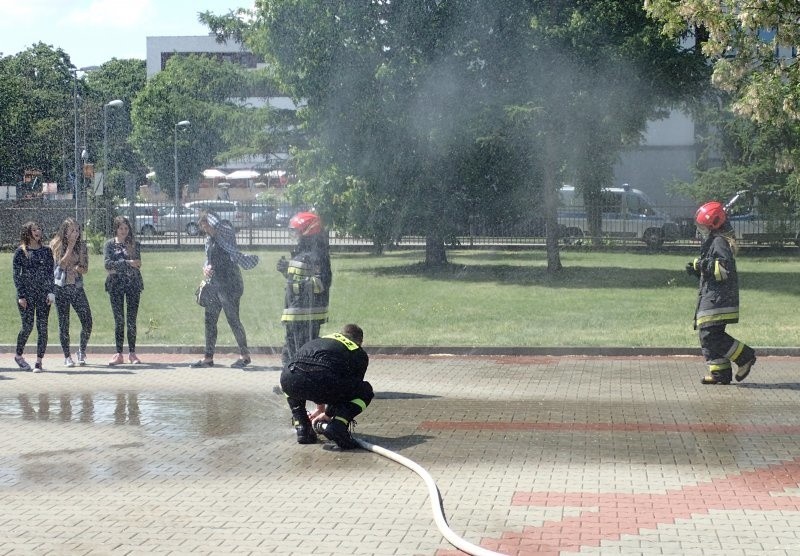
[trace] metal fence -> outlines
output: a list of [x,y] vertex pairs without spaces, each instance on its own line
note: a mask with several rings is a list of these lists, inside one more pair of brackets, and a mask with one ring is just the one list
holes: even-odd
[[[199,233],[186,233],[190,218],[184,215],[180,227],[166,228],[152,219],[168,219],[171,212],[174,217],[174,204],[164,203],[147,205],[143,212],[91,205],[77,209],[70,201],[27,200],[0,202],[0,246],[6,248],[18,246],[21,227],[26,221],[33,220],[40,224],[46,237],[52,237],[65,217],[77,217],[91,235],[110,237],[113,218],[121,211],[128,216],[138,233],[137,237],[143,244],[167,248],[181,247],[200,248],[205,240]],[[697,246],[696,230],[691,218],[670,219],[668,236],[656,245],[645,242],[641,231],[644,220],[639,218],[638,222],[616,222],[615,228],[605,227],[600,237],[591,237],[584,223],[559,218],[559,236],[561,245],[567,247],[643,247],[652,249]],[[446,246],[453,248],[536,248],[545,246],[546,234],[542,220],[534,216],[525,222],[516,221],[512,224],[482,222],[476,217],[468,218],[461,232],[445,239]],[[279,222],[278,212],[267,218],[263,217],[264,204],[239,203],[240,213],[236,215],[237,241],[242,247],[287,247],[295,244],[296,240],[287,228],[286,209],[282,210]],[[763,246],[793,248],[800,246],[800,222],[794,220],[769,221],[737,216],[731,219],[741,246]],[[343,248],[374,249],[372,240],[331,231],[329,244]],[[410,233],[400,235],[383,248],[422,248],[425,244],[425,236]]]

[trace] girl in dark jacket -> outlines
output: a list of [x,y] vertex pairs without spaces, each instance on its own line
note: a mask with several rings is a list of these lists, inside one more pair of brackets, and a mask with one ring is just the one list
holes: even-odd
[[697,309],[695,313],[694,327],[698,330],[702,352],[710,373],[702,379],[702,384],[730,384],[732,377],[732,362],[737,364],[736,380],[740,381],[747,377],[756,360],[755,352],[752,348],[727,334],[725,325],[739,322],[739,295],[735,256],[736,246],[733,232],[723,206],[717,202],[709,202],[700,207],[696,214],[696,224],[704,240],[699,257],[686,265],[687,272],[700,278]]
[[114,221],[114,236],[104,244],[104,266],[108,273],[105,284],[105,288],[109,295],[115,326],[115,337],[116,353],[109,362],[111,366],[124,363],[122,352],[126,325],[129,351],[128,361],[133,364],[141,363],[135,352],[137,333],[137,321],[140,296],[144,288],[140,269],[141,265],[140,243],[136,239],[127,217],[117,216]]
[[[42,244],[42,231],[38,224],[32,221],[24,224],[22,228],[20,245],[16,250],[13,257],[13,278],[17,293],[18,307],[22,323],[17,339],[15,361],[20,368],[27,371],[42,372],[42,361],[48,342],[48,326],[50,306],[55,302],[54,287],[54,263],[51,248]],[[34,320],[37,328],[37,356],[33,370],[23,357],[25,346],[34,326]]]
[[220,312],[224,312],[240,351],[240,356],[230,367],[243,368],[250,364],[251,360],[245,330],[239,315],[241,298],[243,294],[243,279],[239,267],[246,269],[253,269],[260,260],[257,256],[245,254],[239,251],[236,245],[235,231],[229,224],[221,222],[218,216],[209,212],[203,214],[197,223],[207,236],[205,248],[206,260],[203,269],[204,277],[210,281],[217,297],[216,301],[207,305],[204,312],[205,335],[205,349],[204,358],[190,365],[196,368],[213,367],[218,328],[217,328]]

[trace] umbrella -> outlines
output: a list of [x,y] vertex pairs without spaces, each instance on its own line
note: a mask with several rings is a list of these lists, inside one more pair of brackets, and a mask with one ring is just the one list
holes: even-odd
[[238,170],[226,175],[227,179],[252,179],[257,177],[261,174],[259,172],[252,170]]
[[217,169],[207,169],[202,172],[203,177],[208,179],[221,178],[225,178],[227,174]]

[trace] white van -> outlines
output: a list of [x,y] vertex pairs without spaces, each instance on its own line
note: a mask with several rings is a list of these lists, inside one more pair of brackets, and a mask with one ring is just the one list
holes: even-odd
[[[678,225],[667,216],[655,209],[652,203],[643,192],[626,185],[622,187],[604,188],[601,192],[601,228],[603,237],[642,241],[651,247],[659,247],[666,241],[675,241],[679,234]],[[573,241],[590,236],[589,224],[586,209],[582,195],[577,192],[573,186],[563,186],[560,190],[560,202],[558,210],[558,222],[561,237]]]

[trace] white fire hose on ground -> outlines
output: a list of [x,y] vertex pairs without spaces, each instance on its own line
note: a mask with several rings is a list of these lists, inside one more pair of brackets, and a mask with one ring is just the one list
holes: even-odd
[[444,515],[442,499],[436,483],[428,472],[414,461],[389,450],[354,437],[352,438],[364,449],[385,457],[406,467],[418,474],[423,480],[427,486],[435,523],[445,539],[458,549],[468,554],[476,556],[505,556],[501,554],[470,543],[457,535],[449,526]]

